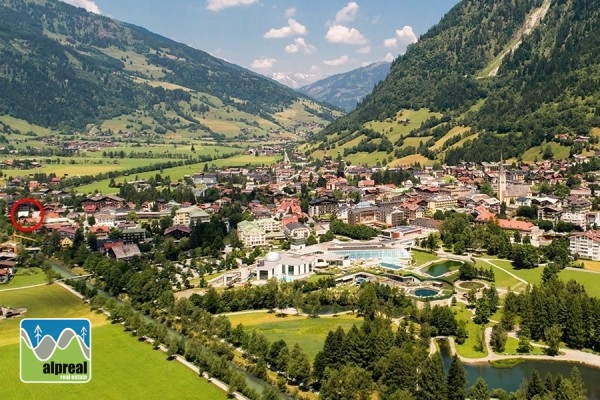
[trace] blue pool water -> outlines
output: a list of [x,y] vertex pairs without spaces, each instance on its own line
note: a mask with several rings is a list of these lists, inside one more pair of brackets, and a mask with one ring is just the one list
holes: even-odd
[[401,268],[401,262],[398,260],[407,260],[411,259],[410,253],[405,249],[372,249],[368,250],[338,250],[331,252],[334,254],[348,256],[350,260],[371,259],[380,259],[380,265],[385,268],[397,270]]

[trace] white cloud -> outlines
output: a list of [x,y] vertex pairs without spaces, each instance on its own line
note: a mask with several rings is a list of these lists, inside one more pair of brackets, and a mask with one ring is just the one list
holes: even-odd
[[258,0],[207,0],[207,4],[206,8],[211,11],[219,11],[226,8],[235,7],[239,6],[250,5],[258,2]]
[[296,19],[291,18],[288,21],[288,25],[278,29],[274,28],[270,29],[269,31],[264,34],[264,38],[269,38],[267,39],[276,38],[283,38],[288,37],[294,35],[306,35],[307,31],[306,27],[295,20]]
[[349,2],[347,5],[337,12],[336,17],[336,22],[351,22],[355,20],[359,7],[356,2]]
[[383,43],[385,47],[389,48],[396,47],[397,45],[397,39],[394,37],[386,39],[385,39]]
[[343,25],[333,25],[329,27],[329,28],[327,33],[325,37],[328,42],[333,43],[339,44],[362,45],[366,45],[367,41],[365,37],[355,28],[349,28]]
[[296,54],[294,53],[312,54],[316,49],[316,47],[312,45],[305,42],[304,38],[296,38],[294,43],[285,46],[284,51],[287,53]]
[[323,63],[329,66],[338,66],[343,65],[349,62],[350,58],[346,55],[344,55],[336,59],[326,60],[323,61]]
[[276,61],[276,59],[272,58],[262,58],[260,59],[256,59],[252,62],[251,67],[251,68],[256,69],[268,69],[272,68]]
[[356,50],[356,52],[362,54],[366,54],[370,53],[371,49],[369,45],[362,47]]
[[388,48],[399,48],[400,53],[404,53],[409,45],[418,41],[418,39],[411,26],[405,26],[401,29],[397,29],[394,36],[383,41],[384,46]]
[[84,8],[86,11],[91,12],[97,14],[101,14],[101,12],[97,4],[92,0],[61,0],[68,4],[78,7]]
[[394,60],[394,57],[392,53],[388,52],[384,58],[383,59],[384,61],[391,62]]
[[289,18],[294,17],[296,13],[296,8],[294,7],[290,7],[292,8],[288,8],[285,12],[285,17]]

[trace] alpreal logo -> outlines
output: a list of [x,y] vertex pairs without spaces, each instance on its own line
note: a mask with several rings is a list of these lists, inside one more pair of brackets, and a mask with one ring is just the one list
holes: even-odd
[[26,383],[85,383],[91,381],[91,322],[87,319],[58,319],[42,318],[38,319],[26,318],[21,321],[20,328],[20,376],[22,381]]

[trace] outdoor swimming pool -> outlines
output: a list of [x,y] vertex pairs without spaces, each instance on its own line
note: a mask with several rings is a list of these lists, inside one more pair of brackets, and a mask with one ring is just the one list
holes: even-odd
[[411,254],[405,249],[366,249],[364,250],[336,250],[332,252],[333,254],[347,256],[352,260],[371,259],[376,259],[380,260],[383,267],[393,269],[398,269],[403,267],[401,265],[411,260]]

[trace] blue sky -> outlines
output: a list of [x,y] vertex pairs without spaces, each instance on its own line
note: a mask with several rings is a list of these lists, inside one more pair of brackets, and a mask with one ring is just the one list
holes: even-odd
[[384,59],[390,60],[405,52],[407,46],[440,20],[459,0],[358,0],[354,1],[324,0],[63,0],[68,3],[123,21],[142,26],[154,32],[205,51],[213,55],[291,85],[303,85],[330,75],[351,70]]

